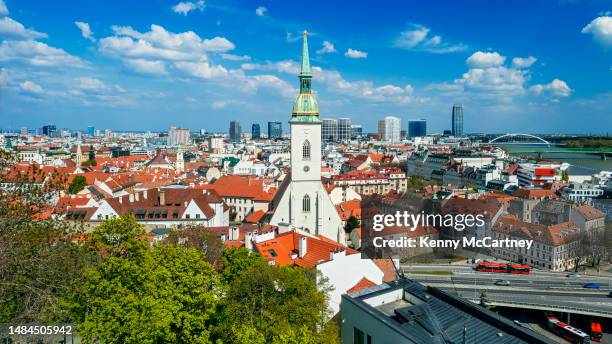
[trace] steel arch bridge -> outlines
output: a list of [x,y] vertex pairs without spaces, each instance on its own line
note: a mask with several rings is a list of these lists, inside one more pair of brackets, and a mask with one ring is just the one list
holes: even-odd
[[[528,144],[542,144],[550,146],[552,144],[551,143],[537,136],[529,134],[521,133],[508,133],[510,134],[505,134],[495,138],[489,141],[489,143],[493,143],[496,142],[501,139],[510,138],[514,138],[521,137],[526,138],[533,139],[538,142],[531,142]],[[527,142],[523,142],[517,141],[519,142],[500,142],[498,143],[513,144],[524,144]]]

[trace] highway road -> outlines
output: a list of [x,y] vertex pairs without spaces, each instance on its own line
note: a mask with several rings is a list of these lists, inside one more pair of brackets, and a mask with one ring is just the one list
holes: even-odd
[[[566,277],[567,273],[558,273],[537,271],[528,275],[518,275],[499,273],[488,273],[476,272],[468,266],[461,266],[457,270],[457,266],[413,266],[406,270],[411,271],[405,276],[422,283],[455,293],[465,298],[478,301],[482,292],[486,292],[487,299],[492,302],[515,304],[531,304],[561,308],[586,309],[604,316],[612,318],[612,298],[608,297],[609,289],[612,277],[590,276]],[[450,271],[451,275],[438,275],[422,274],[431,271]],[[588,289],[582,287],[587,283],[596,283],[600,284],[600,289]],[[494,282],[500,279],[510,281],[510,286],[496,286]]]

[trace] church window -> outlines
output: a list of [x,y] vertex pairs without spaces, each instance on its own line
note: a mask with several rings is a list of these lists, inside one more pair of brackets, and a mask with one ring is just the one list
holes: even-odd
[[303,156],[303,160],[310,160],[311,154],[311,150],[310,143],[307,139],[303,144],[303,151],[302,149]]
[[307,195],[306,194],[303,198],[303,203],[302,201],[303,208],[303,212],[310,212],[310,197]]

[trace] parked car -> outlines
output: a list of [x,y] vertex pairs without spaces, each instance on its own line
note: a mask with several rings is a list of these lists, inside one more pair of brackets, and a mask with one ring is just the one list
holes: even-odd
[[592,282],[590,283],[586,283],[583,287],[583,288],[592,289],[599,289],[599,285],[596,283]]
[[575,273],[570,273],[566,275],[566,277],[571,278],[577,278],[582,277],[579,274]]
[[493,284],[500,286],[510,286],[510,281],[506,280],[498,280]]

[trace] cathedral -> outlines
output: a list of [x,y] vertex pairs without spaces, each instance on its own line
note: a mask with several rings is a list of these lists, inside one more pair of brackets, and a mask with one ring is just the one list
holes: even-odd
[[312,74],[309,59],[307,32],[303,33],[303,42],[301,62],[299,77],[300,87],[300,92],[293,106],[292,116],[290,121],[291,147],[290,161],[291,167],[290,173],[285,179],[280,188],[274,201],[275,209],[270,224],[282,227],[292,227],[297,228],[313,235],[321,235],[333,240],[343,243],[345,238],[340,217],[321,181],[321,123],[317,101],[311,89]]

